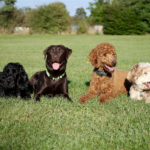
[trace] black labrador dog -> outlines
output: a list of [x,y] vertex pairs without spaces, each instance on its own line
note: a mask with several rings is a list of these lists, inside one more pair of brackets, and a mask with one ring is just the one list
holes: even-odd
[[72,52],[72,50],[62,45],[52,45],[43,51],[44,57],[45,55],[44,59],[46,59],[46,70],[35,73],[30,79],[28,88],[29,88],[31,92],[33,89],[34,93],[34,97],[36,101],[40,101],[40,97],[45,95],[51,98],[52,97],[58,96],[61,97],[66,98],[71,102],[73,102],[69,96],[68,93],[68,88],[66,71],[66,67],[67,61]]
[[25,88],[28,84],[29,82],[28,76],[23,67],[20,63],[9,63],[4,67],[3,72],[0,73],[0,96],[3,97],[16,97],[20,96],[21,98],[26,99],[31,98],[30,93],[31,92],[26,91]]

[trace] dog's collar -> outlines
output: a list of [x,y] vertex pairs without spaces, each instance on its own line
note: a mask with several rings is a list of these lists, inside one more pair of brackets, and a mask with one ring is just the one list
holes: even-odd
[[49,73],[47,69],[46,70],[46,75],[52,79],[53,81],[57,80],[61,78],[66,74],[64,73],[60,76],[56,78],[52,77]]
[[24,88],[26,92],[28,92],[32,93],[28,86],[29,85],[25,85],[25,88]]
[[107,76],[108,74],[108,72],[106,72],[98,71],[98,68],[94,68],[93,72],[94,71],[98,74],[96,75],[103,76]]

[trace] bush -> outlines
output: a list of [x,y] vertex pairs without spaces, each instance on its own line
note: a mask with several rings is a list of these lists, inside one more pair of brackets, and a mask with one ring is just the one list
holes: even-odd
[[70,25],[70,19],[69,14],[66,9],[64,4],[59,2],[55,2],[48,5],[44,5],[39,7],[38,8],[33,10],[26,15],[26,24],[28,24],[30,28],[31,27],[34,32],[45,33],[58,33],[64,31],[66,31]]
[[9,12],[10,11],[0,11],[0,28],[2,28],[4,32],[5,31],[7,33],[13,33],[14,27],[18,26],[22,26],[24,22],[24,17],[25,17],[22,11],[21,10],[17,10],[15,7],[13,10]]
[[88,27],[86,23],[85,22],[81,22],[78,24],[77,33],[78,34],[83,34],[87,33]]
[[105,27],[104,30],[104,34],[119,35],[130,35],[135,34],[139,35],[144,34],[147,32],[148,27],[145,23],[141,21],[140,16],[136,15],[132,9],[121,6],[120,5],[116,6],[110,6],[112,5],[105,7],[104,23]]

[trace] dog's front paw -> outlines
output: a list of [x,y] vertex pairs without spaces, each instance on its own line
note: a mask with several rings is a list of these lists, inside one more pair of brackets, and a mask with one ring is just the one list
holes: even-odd
[[86,95],[82,95],[79,99],[79,101],[78,99],[79,103],[84,104],[84,103],[88,103],[88,99]]
[[108,96],[104,95],[100,95],[102,96],[99,96],[98,101],[100,101],[102,103],[108,102],[109,101]]
[[40,101],[40,96],[38,95],[37,96],[36,95],[34,99],[36,100],[34,101]]
[[150,103],[150,97],[146,99],[145,103]]

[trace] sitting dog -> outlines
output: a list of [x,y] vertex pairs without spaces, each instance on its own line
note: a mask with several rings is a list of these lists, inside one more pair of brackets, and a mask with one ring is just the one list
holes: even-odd
[[45,95],[49,97],[59,96],[65,98],[66,98],[71,102],[72,102],[71,98],[68,95],[68,89],[67,78],[66,71],[65,73],[67,61],[72,52],[72,50],[62,45],[52,45],[43,51],[44,57],[45,55],[44,59],[46,59],[46,70],[35,73],[30,79],[29,82],[29,89],[34,91],[34,97],[36,101],[40,101],[40,97]]
[[143,63],[139,63],[133,66],[132,68],[128,73],[127,78],[132,84],[132,85],[129,92],[130,93],[130,97],[133,99],[135,99],[139,100],[146,99],[145,103],[150,103],[150,63],[145,63],[141,62]]
[[83,95],[79,98],[79,102],[82,103],[88,102],[88,100],[93,98],[97,95],[99,95],[99,96],[98,100],[102,103],[104,103],[108,101],[113,98],[118,97],[116,96],[122,93],[128,94],[130,83],[126,80],[127,74],[127,72],[123,70],[116,69],[112,68],[115,67],[117,62],[117,55],[114,46],[108,43],[103,43],[98,45],[97,44],[96,48],[92,49],[88,57],[91,63],[94,67],[94,69],[91,78],[90,86],[88,92],[84,95]]
[[20,97],[25,99],[30,98],[30,93],[25,90],[25,86],[28,85],[29,80],[27,75],[23,67],[20,63],[11,63],[7,64],[4,68],[3,71],[0,76],[1,87],[0,92],[1,92],[0,94],[2,98],[2,96],[5,97],[3,96],[10,97],[16,97],[20,96]]

